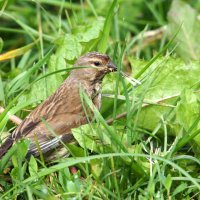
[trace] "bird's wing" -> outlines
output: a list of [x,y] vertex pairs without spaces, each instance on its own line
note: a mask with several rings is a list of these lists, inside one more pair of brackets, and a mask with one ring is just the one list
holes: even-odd
[[87,122],[87,118],[85,117],[84,112],[80,112],[79,114],[69,113],[64,112],[66,113],[59,113],[55,115],[51,118],[52,117],[46,117],[45,123],[44,121],[39,122],[33,129],[29,129],[30,131],[26,137],[27,138],[29,138],[32,142],[29,148],[29,154],[31,154],[36,156],[40,155],[38,153],[38,148],[36,144],[37,142],[39,145],[39,147],[42,153],[45,153],[52,149],[54,149],[60,145],[62,140],[63,143],[73,139],[73,137],[71,133],[71,128],[77,127]]
[[[39,118],[31,118],[31,116],[27,117],[15,130],[6,140],[0,148],[0,159],[15,142],[16,141],[22,138],[25,138],[30,139],[31,143],[29,147],[29,150],[28,155],[32,155],[37,156],[39,155],[38,148],[36,144],[37,142],[39,145],[39,147],[42,153],[45,153],[50,150],[55,148],[61,144],[60,141],[64,142],[69,141],[73,139],[73,137],[70,132],[72,126],[73,127],[78,126],[81,124],[85,123],[86,121],[84,116],[80,116],[80,117],[76,114],[68,113],[67,116],[63,116],[63,114],[58,114],[52,118],[51,116],[45,116],[43,121]],[[68,118],[68,121],[64,120]],[[79,118],[79,120],[76,119]]]
[[[59,110],[52,115],[52,111],[51,113],[45,112],[46,116],[40,111],[40,106],[29,115],[15,130],[12,135],[12,141],[15,141],[23,137],[30,139],[31,143],[29,149],[29,154],[33,155],[38,156],[38,148],[36,144],[37,142],[39,145],[39,147],[42,153],[45,153],[50,150],[55,148],[60,145],[60,141],[70,141],[73,137],[70,132],[71,128],[80,126],[82,124],[86,123],[86,118],[82,109],[82,105],[76,106],[76,110],[68,109],[72,112],[66,112],[64,109],[63,111]],[[36,113],[40,113],[41,117]],[[9,143],[9,148],[12,144]],[[44,108],[50,107],[49,105]]]

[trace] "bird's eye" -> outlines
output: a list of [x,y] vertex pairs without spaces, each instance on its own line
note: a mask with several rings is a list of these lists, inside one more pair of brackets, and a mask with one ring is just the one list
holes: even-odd
[[100,66],[102,64],[98,61],[95,61],[94,64],[96,66]]

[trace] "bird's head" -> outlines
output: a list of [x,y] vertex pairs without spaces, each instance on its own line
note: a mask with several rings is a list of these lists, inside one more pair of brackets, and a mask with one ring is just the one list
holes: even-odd
[[85,80],[97,81],[101,81],[106,74],[112,72],[117,71],[117,68],[113,63],[110,58],[110,57],[105,54],[103,54],[96,52],[91,52],[82,56],[75,62],[74,67],[87,67],[82,69],[78,68],[76,69],[71,72],[71,75],[74,75],[80,79],[84,80],[87,79]]

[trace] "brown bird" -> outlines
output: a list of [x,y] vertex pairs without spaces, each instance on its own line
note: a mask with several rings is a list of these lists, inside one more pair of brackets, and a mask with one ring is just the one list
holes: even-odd
[[[117,70],[116,66],[112,62],[109,56],[95,52],[91,52],[79,58],[74,65],[74,69],[60,87],[54,93],[35,109],[31,112],[5,141],[0,148],[0,159],[14,143],[14,142],[22,138],[28,138],[31,142],[29,149],[28,155],[38,156],[39,154],[36,143],[37,141],[43,154],[59,146],[61,141],[65,142],[70,141],[73,137],[71,133],[71,129],[79,126],[88,123],[86,113],[84,112],[83,105],[80,98],[80,87],[84,91],[99,110],[101,102],[101,96],[100,92],[102,80],[106,74]],[[58,136],[56,137],[52,134],[51,129]],[[75,67],[82,67],[82,69]]]

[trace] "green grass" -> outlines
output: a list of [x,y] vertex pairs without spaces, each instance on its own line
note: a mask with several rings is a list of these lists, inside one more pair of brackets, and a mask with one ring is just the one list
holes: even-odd
[[[82,90],[80,94],[84,106],[94,108],[94,120],[90,123],[79,128],[73,129],[72,133],[77,143],[62,144],[69,151],[71,156],[66,158],[59,157],[46,164],[43,159],[35,158],[25,159],[29,144],[27,140],[19,141],[11,148],[0,162],[0,199],[131,199],[196,199],[200,198],[199,157],[200,142],[199,137],[200,123],[199,66],[199,25],[197,19],[199,8],[198,4],[187,4],[181,1],[171,2],[153,0],[149,3],[143,0],[136,1],[122,0],[104,0],[50,1],[40,0],[34,1],[0,1],[0,54],[0,105],[6,109],[0,116],[0,128],[1,140],[16,127],[9,119],[9,114],[14,114],[23,119],[31,110],[52,94],[68,75],[74,62],[80,55],[90,51],[99,51],[110,55],[118,67],[118,72],[107,76],[103,82],[103,90],[102,107],[100,111],[93,107],[92,102]],[[167,24],[167,31],[157,40],[155,36],[152,43],[145,35],[147,31],[163,27]],[[129,73],[130,77],[137,78],[142,84],[135,83],[121,75],[121,71]],[[75,166],[79,169],[77,174],[70,173],[69,166]],[[113,119],[111,125],[106,122]],[[175,16],[176,10],[181,11]],[[7,168],[12,169],[6,173]],[[123,113],[123,117],[118,117]]]

